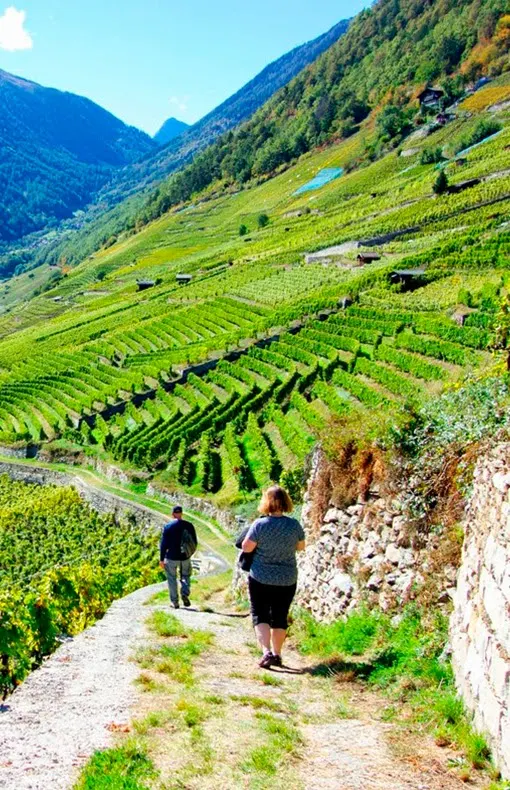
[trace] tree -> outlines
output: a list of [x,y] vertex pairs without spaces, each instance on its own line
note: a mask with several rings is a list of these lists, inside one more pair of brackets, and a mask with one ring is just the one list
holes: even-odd
[[239,230],[239,235],[242,236],[246,236],[249,231],[248,232],[248,228],[244,223],[240,225]]
[[265,213],[261,213],[258,217],[257,221],[258,225],[259,228],[263,228],[267,226],[269,223],[269,216]]
[[433,192],[437,195],[441,195],[448,191],[449,184],[448,179],[444,169],[441,169],[433,185]]
[[440,162],[444,159],[441,148],[437,147],[433,149],[431,148],[427,148],[423,149],[420,158],[420,164],[432,164]]
[[401,108],[394,105],[386,105],[377,118],[377,126],[380,137],[387,140],[391,140],[398,137],[399,138],[406,134],[411,128],[410,114]]

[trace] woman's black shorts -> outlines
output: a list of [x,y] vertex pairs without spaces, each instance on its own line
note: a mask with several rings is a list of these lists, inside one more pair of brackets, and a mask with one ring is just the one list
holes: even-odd
[[283,629],[287,629],[288,625],[288,613],[296,591],[296,584],[289,586],[282,586],[262,584],[249,575],[248,582],[253,625],[258,625],[264,623],[269,624],[271,628]]

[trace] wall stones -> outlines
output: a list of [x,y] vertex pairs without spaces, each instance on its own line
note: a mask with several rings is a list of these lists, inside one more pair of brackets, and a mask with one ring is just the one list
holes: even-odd
[[177,491],[173,492],[150,482],[147,488],[147,494],[150,496],[156,496],[165,500],[171,505],[178,504],[182,505],[186,509],[200,513],[206,517],[213,519],[222,527],[233,535],[237,535],[240,530],[239,526],[234,517],[229,511],[222,510],[206,500]]
[[456,592],[450,632],[453,664],[458,688],[468,708],[473,712],[476,726],[488,735],[498,764],[504,775],[510,778],[510,444],[506,443],[498,446],[479,462],[475,471],[473,493],[466,512],[464,547]]
[[[402,515],[402,504],[397,500],[388,501],[375,495],[344,510],[332,507],[328,509],[317,534],[316,527],[312,530],[305,517],[304,524],[309,542],[306,550],[299,558],[300,574],[298,601],[321,620],[331,620],[347,613],[363,602],[386,610],[410,600],[423,583],[433,539],[420,540],[421,548],[411,545],[408,522]],[[450,584],[445,577],[437,583],[442,592]]]

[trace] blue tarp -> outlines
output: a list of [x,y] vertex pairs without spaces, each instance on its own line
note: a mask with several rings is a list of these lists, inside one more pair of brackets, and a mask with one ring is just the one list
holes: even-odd
[[491,140],[496,137],[504,131],[503,128],[480,141],[476,143],[471,146],[460,151],[451,159],[441,162],[437,165],[435,169],[441,169],[457,159],[462,158],[471,151]]
[[294,194],[298,195],[309,191],[313,191],[319,189],[342,175],[344,171],[343,168],[334,167],[336,168],[327,168],[323,169],[310,181],[299,188]]

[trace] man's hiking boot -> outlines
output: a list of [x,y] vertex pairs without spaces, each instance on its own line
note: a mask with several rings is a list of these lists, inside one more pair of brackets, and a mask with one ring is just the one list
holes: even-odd
[[175,602],[177,603],[172,602],[172,605],[174,609],[179,609],[180,607],[178,602]]
[[191,602],[189,598],[183,596],[182,599],[183,606],[187,608],[191,606]]
[[271,666],[280,667],[281,669],[282,665],[282,659],[280,655],[272,654],[271,659]]

